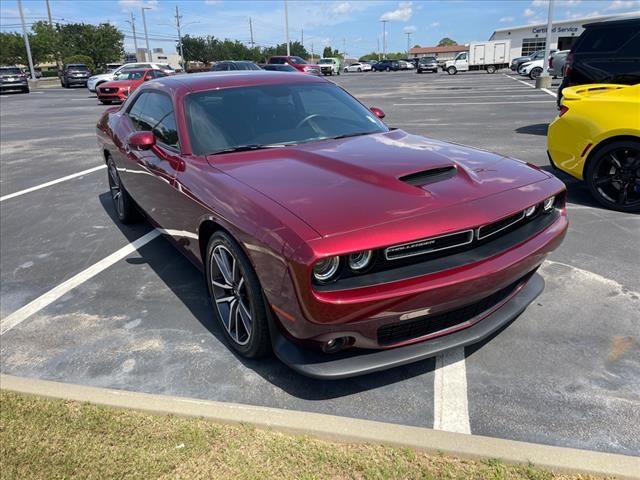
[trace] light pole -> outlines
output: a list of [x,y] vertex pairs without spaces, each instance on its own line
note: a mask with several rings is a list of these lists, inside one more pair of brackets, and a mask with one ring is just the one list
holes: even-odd
[[22,27],[24,40],[26,49],[28,62],[30,71],[31,79],[35,81],[36,79],[35,74],[29,41],[25,23],[23,9],[22,4],[22,0],[18,0],[18,4]]
[[288,1],[284,0],[285,25],[285,32],[286,42],[287,56],[290,56],[290,46],[289,37],[288,16]]
[[549,0],[548,14],[546,35],[545,44],[545,51],[543,61],[542,71],[541,75],[537,78],[535,84],[536,88],[547,88],[551,87],[551,77],[549,76],[547,71],[548,67],[548,59],[550,52],[550,44],[552,25],[553,8],[554,4],[554,0]]
[[183,50],[182,39],[180,27],[180,21],[182,17],[179,14],[178,6],[176,4],[176,17],[175,15],[178,37],[179,47],[179,51],[181,59],[181,64],[182,70],[186,72],[186,67]]
[[132,11],[131,13],[131,20],[127,20],[126,22],[130,24],[132,28],[134,44],[134,48],[136,57],[136,61],[137,61],[138,49],[137,39],[136,35],[135,26],[135,19]]
[[382,40],[383,46],[383,59],[386,59],[386,48],[387,44],[386,33],[386,23],[389,21],[387,20],[381,20],[383,27],[383,36]]
[[409,55],[410,46],[411,40],[411,32],[407,32],[405,33],[407,36],[407,58]]
[[149,46],[149,42],[147,28],[146,23],[145,10],[151,10],[151,8],[149,7],[141,7],[143,23],[146,45],[146,51],[149,58],[148,62],[149,61],[152,62],[153,60],[151,51]]

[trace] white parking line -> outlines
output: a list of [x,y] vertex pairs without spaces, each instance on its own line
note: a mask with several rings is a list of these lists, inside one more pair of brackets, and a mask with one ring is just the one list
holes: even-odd
[[[544,96],[537,93],[529,94],[519,94],[514,94],[490,95],[479,94],[481,95],[461,95],[455,94],[456,99],[471,99],[478,98],[476,99],[493,98],[521,98],[525,97],[534,98],[540,98]],[[401,100],[414,100],[418,99],[423,100],[428,100],[431,98],[441,98],[442,94],[434,95],[416,94],[416,97],[402,97]]]
[[542,88],[541,90],[547,93],[555,98],[557,98],[557,94],[545,88]]
[[72,179],[97,171],[106,168],[106,165],[101,165],[96,167],[95,167],[79,172],[54,180],[32,187],[0,197],[0,202],[32,192],[44,188]]
[[6,317],[0,321],[0,336],[9,331],[33,315],[54,302],[70,291],[106,269],[156,238],[161,234],[160,231],[154,229],[141,237],[125,246],[55,287],[16,311]]
[[[526,85],[532,88],[535,88],[535,85],[529,83],[515,78],[506,74],[503,74],[503,75],[516,81]],[[540,90],[554,97],[555,98],[557,98],[557,94],[545,88],[541,88]]]
[[538,100],[534,101],[516,101],[508,102],[510,101],[502,102],[475,102],[453,103],[444,101],[436,103],[403,103],[393,104],[393,106],[436,106],[440,105],[453,106],[478,105],[485,105],[508,104],[512,104],[516,105],[521,104],[546,103],[553,103],[553,100]]
[[466,371],[464,347],[460,347],[448,351],[436,357],[436,365],[434,373],[434,429],[467,434],[471,433],[468,407]]

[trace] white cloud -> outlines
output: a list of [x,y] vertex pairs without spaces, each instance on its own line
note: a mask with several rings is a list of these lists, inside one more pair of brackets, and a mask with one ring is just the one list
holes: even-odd
[[222,0],[205,0],[204,4],[209,5],[221,4],[222,2]]
[[501,17],[499,20],[499,22],[503,23],[507,23],[512,22],[516,19],[515,18],[511,16],[507,16],[505,17]]
[[404,27],[403,32],[406,33],[413,33],[418,29],[414,26],[406,26],[408,27]]
[[531,25],[539,24],[543,24],[546,23],[546,20],[538,18],[534,18],[536,19],[529,19],[527,23]]
[[533,0],[531,6],[534,7],[546,6],[548,5],[548,1],[546,0]]
[[344,14],[349,13],[353,10],[353,6],[350,2],[346,1],[348,2],[342,2],[338,4],[333,7],[333,13],[338,14]]
[[573,6],[574,5],[579,5],[581,2],[581,0],[564,0],[564,4]]
[[529,8],[526,8],[523,13],[524,16],[527,17],[531,17],[535,15],[536,13],[536,12]]
[[119,6],[126,10],[135,8],[148,7],[154,9],[158,7],[158,0],[118,0]]
[[613,0],[610,5],[608,5],[604,10],[619,10],[635,8],[640,8],[640,0]]
[[400,2],[397,9],[384,13],[380,18],[380,20],[393,21],[402,21],[407,22],[412,16],[413,11],[412,8],[412,2]]
[[436,21],[433,22],[429,24],[430,27],[435,28],[440,26],[440,22]]

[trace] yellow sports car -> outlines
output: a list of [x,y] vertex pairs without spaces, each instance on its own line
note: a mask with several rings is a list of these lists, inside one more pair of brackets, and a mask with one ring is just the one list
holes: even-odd
[[611,209],[628,212],[640,212],[640,85],[591,84],[565,88],[559,114],[548,129],[548,154],[552,166],[586,182],[593,196],[603,205]]

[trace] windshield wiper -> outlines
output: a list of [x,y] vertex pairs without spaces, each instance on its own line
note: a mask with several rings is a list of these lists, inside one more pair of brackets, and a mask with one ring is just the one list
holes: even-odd
[[282,148],[288,145],[282,144],[249,144],[247,145],[235,146],[209,153],[206,155],[216,155],[220,154],[240,152],[274,148]]
[[373,133],[375,132],[360,132],[358,133],[344,134],[336,136],[330,137],[325,138],[327,139],[340,139],[352,137],[368,135]]

